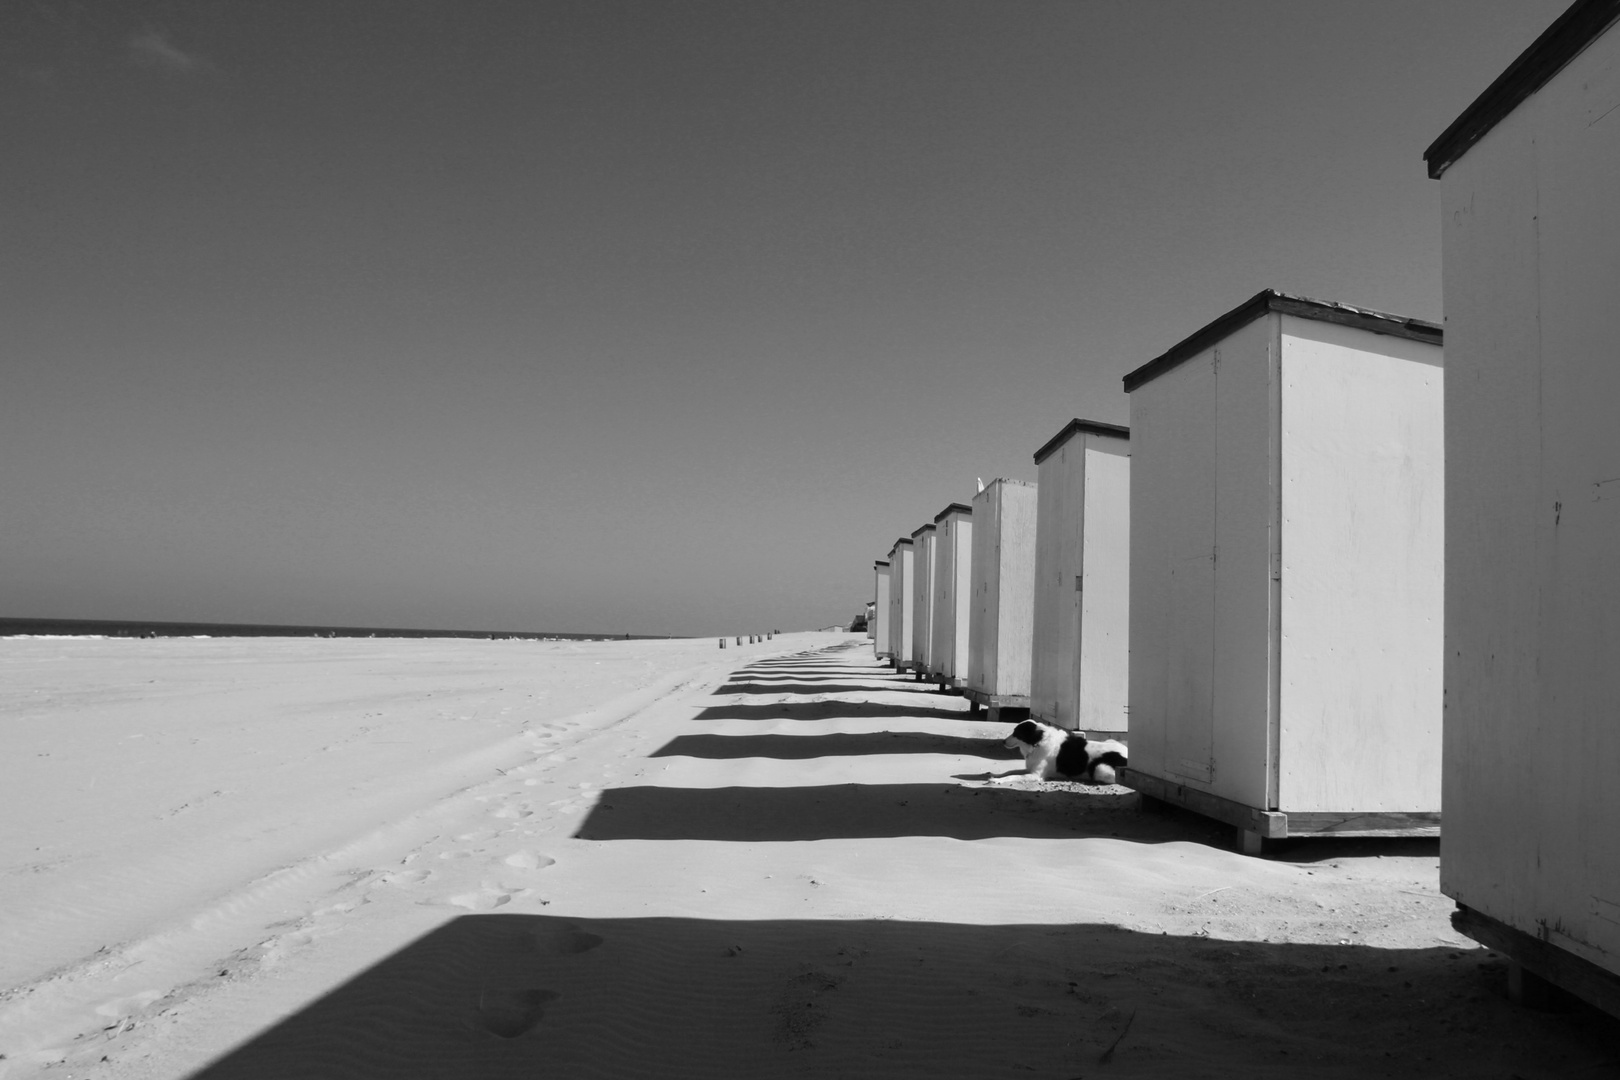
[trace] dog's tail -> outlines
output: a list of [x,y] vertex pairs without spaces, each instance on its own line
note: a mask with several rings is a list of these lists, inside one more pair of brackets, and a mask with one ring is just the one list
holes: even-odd
[[1110,750],[1099,755],[1092,763],[1092,774],[1095,781],[1100,784],[1114,784],[1117,777],[1116,768],[1127,766],[1127,758],[1119,752]]

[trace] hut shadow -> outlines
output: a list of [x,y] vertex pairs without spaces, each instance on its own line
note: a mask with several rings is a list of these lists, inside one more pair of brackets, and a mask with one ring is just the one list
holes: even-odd
[[894,681],[905,679],[909,681],[910,675],[903,675],[885,667],[866,668],[844,667],[798,667],[782,668],[749,666],[736,669],[732,672],[732,677],[787,678],[843,678],[858,677],[883,679]]
[[816,735],[761,734],[747,735],[696,734],[678,736],[649,756],[654,757],[680,756],[716,760],[759,758],[783,760],[807,760],[828,757],[886,755],[942,754],[988,758],[997,760],[1018,759],[1019,753],[1006,748],[1003,741],[910,731],[889,732],[835,733]]
[[290,1077],[504,1078],[746,1075],[993,1076],[1014,1070],[1055,1077],[1090,1075],[1106,1060],[1123,1076],[1320,1076],[1543,1075],[1552,1060],[1563,1074],[1605,1080],[1619,1075],[1612,1055],[1620,1024],[1589,1010],[1562,1017],[1515,1008],[1500,995],[1500,963],[1439,948],[1401,950],[1224,940],[1146,933],[1097,924],[982,925],[885,919],[826,920],[649,918],[573,919],[534,913],[461,915],[430,931],[192,1074],[191,1080],[285,1080]]
[[743,720],[776,720],[809,721],[843,719],[977,719],[965,708],[948,709],[935,706],[920,706],[857,701],[833,701],[817,702],[806,701],[785,703],[729,704],[704,707],[692,719],[700,721]]
[[835,672],[751,672],[747,670],[736,670],[728,677],[734,682],[769,682],[775,678],[787,682],[845,682],[854,678],[869,678],[875,683],[913,682],[909,678],[881,669],[866,672],[859,670],[839,670]]
[[1329,834],[1291,836],[1266,842],[1266,857],[1279,861],[1298,863],[1319,863],[1343,858],[1398,857],[1438,858],[1441,848],[1441,837],[1336,837]]
[[[586,840],[684,840],[768,842],[931,836],[970,840],[1009,837],[1048,839],[1110,836],[1145,842],[1207,839],[1198,828],[1135,812],[1137,795],[1121,789],[1039,790],[947,784],[850,784],[810,786],[697,788],[634,786],[606,789],[574,836]],[[1209,838],[1219,834],[1219,827],[1210,826]]]
[[[783,682],[779,683],[742,680],[735,680],[722,685],[713,692],[717,695],[732,694],[782,694],[809,695],[886,692],[901,690],[913,690],[913,686],[886,686],[877,682],[867,684],[847,683]],[[926,692],[918,688],[917,693]],[[933,693],[931,686],[927,692]]]

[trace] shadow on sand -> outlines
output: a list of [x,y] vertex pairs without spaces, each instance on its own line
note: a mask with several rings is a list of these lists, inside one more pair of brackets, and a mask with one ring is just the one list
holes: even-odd
[[907,731],[903,732],[837,733],[818,735],[789,735],[781,734],[735,735],[703,734],[677,736],[650,756],[655,757],[679,756],[718,760],[761,758],[784,760],[806,760],[829,757],[878,755],[941,754],[981,757],[996,760],[1017,760],[1021,756],[998,740]]
[[692,718],[701,721],[741,720],[776,720],[809,721],[840,719],[915,719],[920,718],[980,720],[984,717],[972,715],[964,705],[954,708],[937,706],[835,700],[831,701],[798,701],[779,703],[741,703],[716,705],[703,708]]
[[691,1078],[852,1076],[910,1078],[1016,1076],[1379,1077],[1574,1075],[1599,1080],[1616,1077],[1612,1047],[1620,1025],[1588,1011],[1553,1016],[1520,1010],[1501,998],[1502,964],[1440,948],[1404,950],[1227,941],[1151,934],[1092,924],[972,925],[880,919],[834,920],[573,919],[529,914],[464,915],[434,929],[194,1074],[194,1080],[287,1080],[291,1078]]
[[1118,789],[1026,789],[933,784],[851,784],[817,786],[688,788],[639,786],[606,789],[575,835],[584,840],[695,840],[761,842],[941,835],[969,841],[994,837],[1059,838],[1118,836],[1145,841],[1224,839],[1222,828],[1210,822],[1207,830],[1179,819],[1136,813],[1137,795]]
[[938,695],[931,687],[924,689],[910,685],[898,684],[890,686],[878,683],[858,684],[853,683],[777,682],[742,680],[734,680],[721,685],[713,692],[717,695],[730,694],[779,694],[814,695],[908,691]]

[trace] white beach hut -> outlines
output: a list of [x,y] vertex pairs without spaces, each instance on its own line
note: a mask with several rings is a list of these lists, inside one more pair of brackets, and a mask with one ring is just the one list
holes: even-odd
[[935,516],[933,625],[929,652],[930,674],[943,688],[955,688],[966,678],[971,606],[971,561],[973,528],[972,507],[954,502]]
[[1620,670],[1620,425],[1613,414],[1620,395],[1615,308],[1620,283],[1620,2],[1574,4],[1469,107],[1425,153],[1431,176],[1440,178],[1448,375],[1446,391],[1446,556],[1443,793],[1446,821],[1439,887],[1458,902],[1455,927],[1512,959],[1510,986],[1519,994],[1545,978],[1620,1016]]
[[936,525],[929,523],[912,532],[913,564],[916,580],[911,592],[913,608],[913,636],[908,658],[908,669],[913,671],[920,682],[931,670],[932,605],[934,592],[934,559]]
[[1129,428],[1075,418],[1035,453],[1038,483],[1030,707],[1035,718],[1099,738],[1124,738],[1128,730],[1128,683],[1131,447]]
[[888,625],[890,604],[891,562],[879,559],[874,564],[874,599],[869,627],[869,633],[873,641],[874,654],[878,660],[891,658]]
[[890,661],[897,671],[905,671],[912,648],[913,630],[913,606],[911,593],[915,586],[913,541],[909,538],[899,538],[890,552],[890,578],[888,632]]
[[1037,485],[997,478],[972,499],[974,528],[972,540],[970,589],[971,602],[967,674],[963,692],[976,712],[981,706],[989,709],[991,720],[1004,718],[1003,710],[1029,710],[1036,542]]
[[1443,552],[1442,329],[1431,323],[1264,291],[1127,376],[1132,428],[1130,694],[1130,768],[1120,782],[1238,827],[1243,850],[1258,851],[1261,838],[1326,832],[1344,835],[1433,834],[1439,828]]

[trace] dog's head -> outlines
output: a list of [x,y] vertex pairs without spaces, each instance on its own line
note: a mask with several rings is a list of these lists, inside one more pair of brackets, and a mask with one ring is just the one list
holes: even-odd
[[1015,725],[1012,731],[1004,742],[1006,747],[1016,749],[1026,749],[1038,745],[1042,740],[1044,733],[1041,725],[1031,720],[1024,720]]

